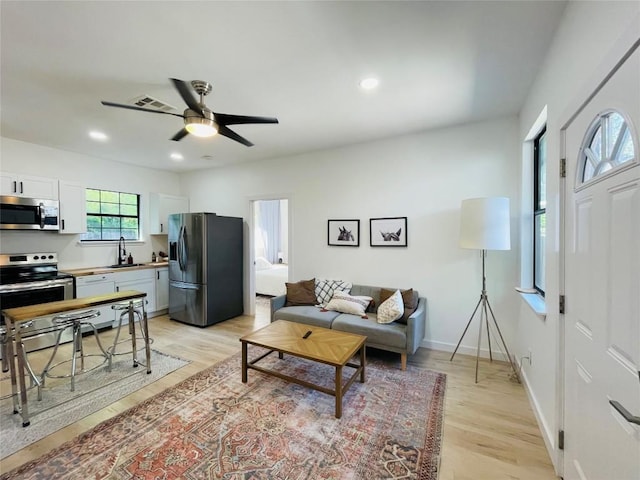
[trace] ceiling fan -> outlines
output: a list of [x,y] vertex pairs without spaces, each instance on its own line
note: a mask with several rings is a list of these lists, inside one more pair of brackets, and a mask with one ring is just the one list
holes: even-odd
[[176,116],[182,118],[185,126],[170,139],[177,142],[189,134],[201,137],[209,137],[218,133],[249,147],[254,145],[250,141],[228,128],[228,125],[243,124],[256,124],[279,123],[276,117],[245,116],[219,113],[214,112],[205,105],[204,97],[212,91],[212,84],[199,80],[191,81],[191,86],[200,97],[199,103],[195,98],[188,83],[182,80],[171,78],[173,84],[188,107],[182,115],[168,112],[135,106],[105,101],[100,101],[103,105],[108,106]]

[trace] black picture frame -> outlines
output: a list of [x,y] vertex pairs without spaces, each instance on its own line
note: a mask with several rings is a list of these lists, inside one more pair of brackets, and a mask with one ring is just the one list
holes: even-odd
[[336,246],[359,247],[360,243],[360,219],[329,219],[327,226],[327,238],[329,246]]
[[407,222],[407,217],[383,217],[379,218],[369,218],[370,230],[370,247],[408,247]]

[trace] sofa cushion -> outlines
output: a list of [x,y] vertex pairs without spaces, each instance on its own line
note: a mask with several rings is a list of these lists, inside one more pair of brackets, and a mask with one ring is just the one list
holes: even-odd
[[377,319],[378,323],[386,324],[397,320],[403,316],[404,312],[404,304],[402,295],[398,289],[391,296],[381,303],[377,310]]
[[[412,289],[405,290],[400,290],[402,297],[404,305],[404,312],[401,318],[396,321],[406,324],[409,316],[414,313],[417,308],[418,304],[419,297],[418,292]],[[384,302],[386,300],[395,293],[395,290],[382,288],[380,290],[380,302]]]
[[323,309],[344,313],[348,313],[361,316],[366,316],[365,312],[372,299],[370,296],[352,296],[345,292],[336,291],[331,299]]
[[286,287],[286,306],[315,305],[316,298],[314,289],[315,285],[315,279],[311,279],[306,281],[300,281],[296,283],[285,283]]
[[335,319],[332,324],[333,329],[367,336],[367,343],[374,346],[381,345],[392,347],[401,350],[405,350],[407,345],[406,334],[406,326],[397,322],[393,322],[388,324],[381,324],[377,322],[377,316],[374,314],[369,314],[369,318],[361,318],[360,316],[348,314],[340,314]]
[[327,328],[331,328],[333,320],[339,315],[339,312],[329,311],[321,311],[317,306],[286,306],[275,311],[273,320],[284,320],[316,326]]
[[331,299],[335,291],[349,292],[352,287],[352,283],[339,280],[326,280],[316,279],[315,284],[315,292],[317,304],[324,307]]

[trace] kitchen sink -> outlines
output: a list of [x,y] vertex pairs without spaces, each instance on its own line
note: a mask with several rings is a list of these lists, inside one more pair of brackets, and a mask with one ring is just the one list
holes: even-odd
[[119,264],[111,265],[104,268],[120,268],[133,267],[146,265],[143,263],[133,263],[131,264]]

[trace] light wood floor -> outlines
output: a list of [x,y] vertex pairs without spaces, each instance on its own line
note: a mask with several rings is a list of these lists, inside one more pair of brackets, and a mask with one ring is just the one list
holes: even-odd
[[[474,384],[475,357],[459,355],[450,363],[448,353],[420,348],[414,356],[409,357],[408,363],[424,366],[447,374],[445,417],[440,480],[552,480],[556,478],[539,430],[522,386],[510,380],[508,364],[483,362],[480,366],[480,383]],[[150,320],[151,335],[154,339],[153,348],[192,361],[188,365],[143,388],[107,407],[23,449],[0,462],[0,472],[6,472],[42,455],[52,449],[155,394],[239,351],[241,346],[238,338],[269,323],[268,308],[258,306],[255,317],[243,316],[203,329],[178,323],[165,316],[156,317]],[[370,349],[366,355],[381,357],[400,368],[400,356]],[[348,416],[348,405],[344,405],[344,414]]]

